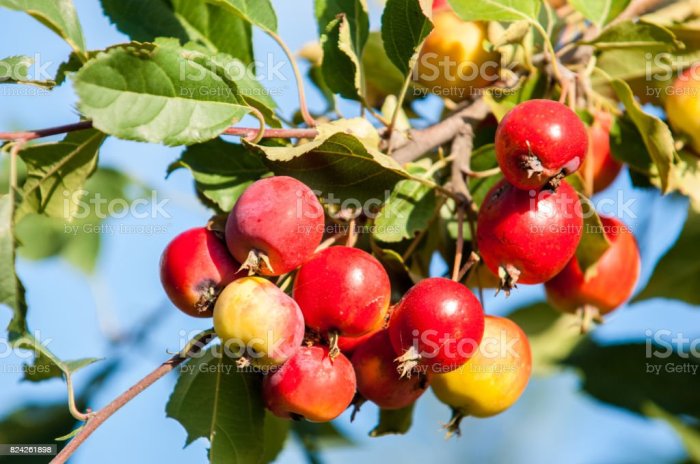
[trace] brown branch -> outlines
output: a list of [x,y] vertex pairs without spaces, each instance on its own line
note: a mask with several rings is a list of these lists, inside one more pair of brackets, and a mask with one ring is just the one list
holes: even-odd
[[488,114],[490,110],[483,98],[479,98],[468,106],[442,121],[432,126],[425,129],[413,131],[409,134],[408,138],[403,141],[403,144],[399,144],[392,155],[401,165],[414,160],[422,156],[426,153],[454,139],[459,132],[466,124],[472,126],[484,119]]
[[[91,121],[83,121],[76,123],[48,128],[29,131],[5,132],[0,132],[0,140],[14,141],[19,140],[27,141],[51,136],[84,130],[92,128],[93,126]],[[315,138],[318,134],[317,129],[283,129],[269,128],[264,131],[263,138]],[[260,129],[256,128],[230,127],[223,132],[226,135],[238,136],[248,138],[253,138],[259,134]]]
[[8,132],[0,132],[0,140],[22,140],[27,141],[45,137],[88,129],[92,128],[92,121],[81,121],[81,122],[49,128],[30,131]]
[[168,360],[123,393],[106,406],[90,417],[82,429],[62,450],[51,462],[51,464],[60,464],[65,463],[68,459],[89,436],[104,422],[122,407],[158,380],[173,370],[185,361],[198,353],[214,338],[214,334],[207,332],[205,336],[195,343],[191,344],[189,348],[183,353],[179,353]]

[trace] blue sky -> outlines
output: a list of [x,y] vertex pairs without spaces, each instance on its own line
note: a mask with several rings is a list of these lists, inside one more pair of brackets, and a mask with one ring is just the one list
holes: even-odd
[[[97,273],[89,278],[59,259],[36,262],[19,261],[19,272],[28,290],[30,326],[52,340],[49,347],[63,359],[109,355],[110,351],[105,334],[134,327],[159,307],[158,322],[142,347],[121,351],[128,361],[109,387],[96,397],[94,407],[100,408],[168,357],[166,350],[177,350],[182,333],[208,328],[210,322],[191,319],[168,306],[158,279],[158,259],[167,241],[185,229],[203,224],[210,214],[195,200],[190,176],[184,169],[165,179],[166,168],[182,150],[108,139],[101,153],[101,165],[118,167],[153,187],[160,198],[169,199],[166,209],[170,217],[116,220],[111,224],[156,225],[165,228],[164,234],[144,235],[114,233],[105,235]],[[520,463],[548,461],[573,463],[620,462],[669,462],[683,457],[682,446],[669,427],[602,404],[578,392],[579,380],[572,372],[533,380],[521,401],[511,410],[495,419],[464,421],[462,438],[445,442],[439,425],[447,421],[450,412],[429,393],[418,403],[414,426],[408,436],[371,439],[366,434],[374,425],[377,410],[367,405],[352,425],[346,415],[337,421],[339,426],[358,442],[358,447],[332,449],[324,453],[329,462],[357,461],[380,463],[397,456],[410,456],[410,462],[503,462]],[[164,407],[176,377],[172,375],[153,386],[109,420],[82,446],[72,463],[166,462],[181,463],[205,462],[206,443],[201,440],[183,450],[185,432],[177,422],[165,418]],[[655,261],[674,240],[685,215],[686,201],[676,198],[660,198],[657,193],[632,190],[625,174],[603,195],[615,199],[619,191],[635,201],[636,220],[625,219],[637,234],[643,253],[643,280],[647,279]],[[698,310],[679,303],[657,300],[622,309],[594,334],[604,341],[642,340],[646,329],[694,330],[700,336]],[[74,95],[68,83],[50,94],[33,96],[1,96],[0,101],[0,129],[26,129],[64,124],[77,120]],[[69,47],[37,22],[21,14],[0,9],[1,35],[0,56],[38,54],[52,74],[69,53]],[[274,1],[280,20],[280,34],[294,50],[316,37],[311,1],[278,1]],[[0,375],[0,388],[4,393],[0,414],[29,399],[57,400],[65,397],[65,386],[57,380],[40,384],[19,383],[19,375]],[[102,17],[98,0],[75,0],[90,50],[128,40]],[[499,314],[543,296],[540,288],[521,288],[510,300],[487,298],[487,312]],[[297,105],[292,79],[271,84],[281,93],[280,104],[287,114]],[[284,58],[269,39],[256,33],[256,51],[260,57],[270,52],[276,61]],[[298,446],[291,445],[277,462],[292,463],[304,462]],[[316,91],[309,91],[312,109],[324,107]],[[425,114],[436,114],[435,100],[423,104]],[[9,320],[9,312],[1,311],[0,323],[3,327]],[[21,360],[11,357],[0,362],[17,364]],[[345,114],[354,115],[356,110],[347,105]],[[290,77],[288,65],[282,71]]]

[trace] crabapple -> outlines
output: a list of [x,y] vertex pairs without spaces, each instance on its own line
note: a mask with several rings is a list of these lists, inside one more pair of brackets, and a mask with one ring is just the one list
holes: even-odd
[[554,191],[546,189],[536,193],[518,189],[503,179],[488,192],[480,208],[477,223],[477,241],[481,257],[490,270],[501,278],[501,286],[508,293],[517,283],[536,284],[549,280],[562,270],[574,254],[582,236],[583,222],[581,206],[578,195],[568,183],[564,182]]
[[304,323],[302,313],[295,301],[271,282],[261,277],[244,277],[229,284],[220,294],[214,308],[214,330],[226,348],[244,350],[242,357],[257,366],[275,366],[283,363],[299,349],[304,337]]
[[516,187],[524,190],[541,188],[548,184],[556,187],[561,178],[577,171],[584,160],[588,147],[588,137],[585,126],[578,116],[565,105],[551,100],[535,99],[518,104],[506,114],[499,124],[495,139],[495,150],[498,163],[506,179]]
[[391,291],[389,277],[380,262],[371,255],[360,249],[342,246],[337,246],[324,249],[313,256],[298,269],[293,288],[293,296],[301,308],[307,326],[322,334],[336,333],[340,335],[356,337],[364,335],[381,324],[385,317],[390,303]]
[[279,176],[262,179],[249,186],[240,197],[227,219],[225,236],[227,245],[234,257],[244,264],[244,267],[255,273],[268,276],[275,276],[287,273],[301,265],[315,250],[322,238],[325,224],[323,208],[311,189],[299,181],[290,177]]
[[267,407],[274,415],[282,418],[305,419],[317,422],[326,422],[335,419],[350,405],[354,397],[356,388],[356,379],[352,364],[342,353],[331,359],[328,348],[321,346],[303,346],[283,365],[277,370],[265,376],[263,383],[263,397]]
[[426,39],[419,55],[416,80],[431,92],[456,101],[461,101],[470,97],[475,89],[481,88],[497,80],[500,61],[498,52],[486,51],[482,43],[488,39],[487,24],[480,22],[462,21],[444,1],[434,3],[433,29]]
[[609,313],[624,303],[631,295],[639,278],[641,264],[639,249],[634,236],[626,225],[616,218],[600,216],[606,237],[610,240],[610,246],[596,264],[592,275],[586,278],[575,256],[561,272],[545,284],[548,298],[552,305],[563,311],[572,312],[587,305],[596,307],[601,315]]
[[609,112],[600,111],[594,114],[594,119],[592,125],[588,128],[589,138],[589,150],[586,158],[580,170],[587,179],[590,175],[593,180],[593,193],[599,192],[605,189],[615,180],[622,168],[622,164],[613,158],[611,153],[610,138],[610,131],[613,120]]
[[674,130],[684,134],[689,140],[689,144],[696,154],[700,154],[700,63],[695,63],[683,72],[674,82],[672,87],[666,92],[667,96],[665,100],[665,108],[668,119]]
[[175,306],[188,315],[196,317],[211,317],[215,300],[222,288],[237,278],[242,277],[244,273],[237,273],[240,266],[229,253],[224,242],[212,231],[205,228],[194,228],[180,234],[171,241],[165,249],[160,259],[160,278],[166,293]]
[[388,328],[391,343],[400,363],[401,376],[410,376],[415,367],[419,365],[434,371],[445,372],[455,369],[469,360],[483,335],[484,319],[483,308],[472,292],[462,284],[443,278],[428,278],[419,282],[408,291],[395,307],[391,316]]
[[357,347],[351,359],[357,378],[357,390],[364,398],[373,402],[383,409],[400,409],[411,404],[421,396],[428,387],[429,379],[429,374],[423,373],[409,377],[402,377],[397,369],[398,365],[395,361],[396,355],[392,347],[388,331],[382,329]]
[[529,342],[525,334],[519,326],[509,319],[500,317],[486,316],[484,336],[478,351],[467,364],[449,373],[434,375],[431,380],[431,387],[438,399],[453,408],[453,418],[447,426],[448,434],[459,433],[459,423],[464,416],[487,417],[496,415],[511,407],[518,399],[526,388],[531,375],[532,358]]

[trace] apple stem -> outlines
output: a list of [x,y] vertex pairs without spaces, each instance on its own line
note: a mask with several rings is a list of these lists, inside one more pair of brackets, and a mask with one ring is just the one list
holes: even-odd
[[449,422],[443,426],[447,430],[446,434],[445,439],[449,439],[454,436],[461,436],[461,432],[460,428],[461,422],[466,416],[460,410],[456,408],[452,408],[452,416]]
[[521,272],[520,270],[511,264],[507,264],[507,265],[499,267],[498,271],[498,275],[500,279],[500,284],[496,294],[497,295],[502,289],[506,295],[506,297],[510,296],[511,291],[515,288],[517,288],[517,283],[519,279]]
[[247,270],[250,277],[251,275],[259,274],[262,270],[266,269],[272,273],[274,270],[269,260],[269,258],[263,251],[256,249],[251,249],[246,260],[238,270]]
[[341,352],[338,346],[339,333],[336,331],[332,331],[328,333],[329,337],[329,356],[332,362]]
[[411,378],[411,374],[418,365],[421,359],[421,356],[416,346],[411,346],[404,354],[394,359],[399,363],[397,370],[399,371],[401,379],[405,377],[409,379]]

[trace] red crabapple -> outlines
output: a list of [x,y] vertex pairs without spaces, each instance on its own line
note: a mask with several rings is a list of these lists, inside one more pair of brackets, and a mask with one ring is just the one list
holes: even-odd
[[462,284],[443,278],[429,278],[421,281],[411,288],[393,310],[388,329],[393,349],[399,356],[401,375],[410,376],[416,366],[422,366],[434,372],[447,372],[457,368],[469,360],[481,340],[484,328],[484,315],[482,306],[472,292]]
[[162,284],[170,300],[183,312],[193,317],[211,317],[215,300],[222,287],[245,274],[237,272],[240,266],[229,253],[224,242],[212,231],[205,228],[195,228],[184,232],[173,239],[164,250],[160,263],[160,276]]
[[477,242],[482,259],[492,272],[501,278],[502,287],[508,293],[517,283],[536,284],[545,282],[559,273],[574,255],[582,235],[583,225],[582,211],[578,195],[570,185],[564,182],[554,191],[545,189],[539,192],[519,190],[503,179],[490,190],[480,208],[477,224]]
[[383,409],[399,409],[410,405],[420,397],[428,387],[430,373],[419,373],[410,377],[402,377],[395,361],[396,355],[392,347],[388,331],[383,330],[378,332],[357,347],[351,359],[357,378],[357,389],[363,398],[373,402]]
[[320,251],[301,266],[297,273],[293,290],[293,296],[303,311],[306,326],[322,334],[335,333],[339,335],[357,337],[367,334],[382,323],[389,307],[391,294],[389,277],[380,262],[370,254],[359,249],[342,246],[335,246]]
[[505,178],[516,187],[525,190],[541,188],[550,183],[555,187],[562,178],[578,170],[583,162],[588,149],[588,136],[585,126],[577,115],[565,105],[551,100],[534,99],[519,104],[507,113],[501,121],[497,130],[495,140],[495,147],[497,159]]
[[640,272],[640,255],[638,246],[634,236],[626,225],[616,218],[601,216],[604,232],[611,243],[609,247],[596,264],[593,274],[586,279],[575,256],[561,272],[545,284],[548,298],[552,305],[564,311],[573,312],[586,305],[595,306],[601,315],[609,313],[624,303],[631,295],[637,282]]
[[322,239],[325,225],[323,208],[311,189],[292,177],[279,176],[262,179],[249,186],[238,200],[228,218],[226,225],[226,243],[233,256],[245,265],[243,266],[254,273],[269,276],[279,276],[295,269],[311,256]]
[[303,418],[316,422],[326,422],[335,419],[350,405],[354,397],[356,388],[356,377],[351,363],[342,353],[331,359],[328,348],[321,346],[302,346],[296,354],[277,370],[265,376],[263,383],[263,397],[267,407],[274,415],[283,418],[299,419]]

